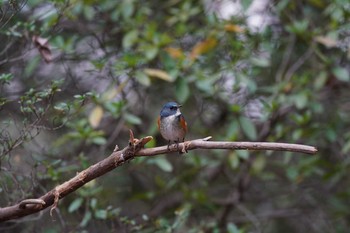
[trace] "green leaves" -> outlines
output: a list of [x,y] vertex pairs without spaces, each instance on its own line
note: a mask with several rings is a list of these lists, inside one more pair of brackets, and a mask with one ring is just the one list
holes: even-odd
[[137,71],[135,74],[135,77],[138,82],[143,85],[148,87],[149,86],[151,85],[151,81],[149,77],[146,73],[141,71]]
[[332,72],[339,81],[349,82],[350,80],[349,72],[346,68],[340,67],[336,67],[332,69]]
[[241,128],[246,136],[251,140],[256,140],[257,138],[257,132],[255,126],[252,121],[248,118],[241,116],[239,117],[239,121]]
[[124,112],[123,117],[128,123],[135,125],[138,125],[142,123],[142,120],[140,118],[133,114],[129,113],[125,113]]
[[309,25],[309,21],[305,19],[298,21],[293,21],[292,24],[287,26],[286,29],[290,32],[299,35],[303,35],[306,31]]
[[236,225],[232,223],[228,223],[227,226],[227,232],[230,233],[243,233],[246,232],[242,229],[239,229]]
[[260,67],[269,67],[270,65],[270,60],[268,58],[264,57],[255,57],[251,58],[251,61],[253,65]]
[[130,49],[138,40],[138,38],[139,34],[137,30],[132,30],[125,34],[124,38],[123,36],[122,44],[124,49]]
[[[319,149],[318,156],[310,157],[295,153],[237,150],[194,150],[187,154],[136,158],[107,175],[87,184],[59,205],[67,228],[82,232],[89,232],[99,228],[103,231],[160,232],[218,232],[225,231],[234,233],[260,231],[262,226],[251,219],[263,217],[269,223],[269,230],[275,232],[295,225],[291,218],[275,219],[268,214],[282,208],[289,216],[288,206],[298,209],[300,218],[306,217],[304,209],[308,206],[307,217],[316,224],[320,222],[315,216],[329,216],[329,224],[338,223],[336,231],[347,232],[349,224],[341,220],[349,214],[346,208],[350,195],[348,186],[350,162],[347,156],[350,150],[349,79],[348,29],[349,13],[344,0],[331,1],[311,0],[299,5],[297,1],[283,0],[269,5],[269,9],[256,16],[253,9],[256,1],[248,0],[235,4],[241,12],[224,21],[221,14],[227,12],[223,1],[217,1],[215,6],[195,0],[158,1],[111,0],[63,1],[59,0],[42,4],[38,0],[26,4],[26,9],[12,16],[2,28],[0,91],[0,153],[9,150],[5,156],[0,156],[3,173],[0,192],[4,199],[15,203],[39,184],[43,190],[48,190],[109,155],[117,144],[122,149],[128,142],[128,130],[132,129],[137,138],[148,135],[155,138],[146,148],[166,144],[157,130],[156,120],[163,102],[174,100],[184,105],[183,112],[189,124],[188,140],[210,136],[219,141],[276,141],[316,145]],[[218,215],[232,200],[232,191],[238,186],[247,197],[234,212],[228,211],[228,221]],[[48,49],[45,38],[49,39],[53,59],[51,64],[44,64],[41,58],[33,53],[33,35],[37,35],[36,44]],[[263,14],[275,19],[272,25],[270,20],[261,19],[267,25],[253,31],[246,18],[264,17]],[[310,231],[309,225],[299,222],[298,230]],[[232,223],[237,213],[241,222],[239,226]],[[46,231],[51,230],[53,224],[42,222]],[[255,190],[264,190],[263,195],[254,195]],[[58,84],[51,84],[51,80],[63,80]],[[57,232],[65,231],[57,226]]]
[[178,78],[176,84],[176,97],[179,103],[185,103],[185,102],[188,98],[190,95],[190,90],[189,85],[186,80],[185,78]]
[[107,214],[108,214],[107,210],[101,209],[97,210],[95,212],[95,218],[103,220],[107,219]]
[[123,0],[121,5],[120,10],[125,20],[129,20],[130,16],[131,17],[134,12],[135,8],[134,7],[134,1],[132,0]]
[[80,198],[76,198],[73,202],[72,201],[68,208],[68,212],[71,213],[79,209],[83,203],[83,201],[84,201],[82,197],[78,197]]
[[165,172],[171,172],[173,171],[173,167],[171,163],[164,157],[157,157],[159,158],[155,158],[147,162],[150,164],[154,164],[158,166],[159,168]]
[[308,95],[306,92],[301,92],[294,96],[293,97],[294,102],[297,108],[300,109],[305,108],[307,105],[309,100]]
[[94,130],[88,122],[87,119],[83,119],[79,121],[72,123],[72,122],[68,124],[73,130],[70,132],[65,134],[56,141],[54,145],[59,146],[66,143],[71,141],[71,142],[75,143],[84,142],[88,144],[91,144],[102,145],[106,143],[106,139],[103,137],[104,133],[103,131],[99,130]]
[[0,85],[6,85],[10,84],[11,80],[13,79],[13,75],[10,73],[4,73],[0,75]]

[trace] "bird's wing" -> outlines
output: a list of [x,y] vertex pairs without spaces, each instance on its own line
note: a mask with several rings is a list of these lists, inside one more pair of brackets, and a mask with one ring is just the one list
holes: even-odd
[[182,128],[187,132],[188,128],[187,130],[187,121],[186,123],[185,119],[182,114],[179,116],[179,121]]
[[158,117],[157,122],[158,126],[158,130],[160,130],[160,117]]

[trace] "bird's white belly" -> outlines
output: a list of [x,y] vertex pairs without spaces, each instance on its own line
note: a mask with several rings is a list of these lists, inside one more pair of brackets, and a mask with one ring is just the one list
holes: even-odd
[[167,140],[173,141],[173,142],[177,141],[178,142],[182,141],[185,135],[185,130],[180,127],[179,128],[179,123],[175,116],[169,116],[162,119],[161,128],[161,133],[163,137]]

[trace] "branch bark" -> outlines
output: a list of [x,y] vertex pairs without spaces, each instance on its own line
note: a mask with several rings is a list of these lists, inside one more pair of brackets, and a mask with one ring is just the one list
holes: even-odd
[[[287,151],[301,153],[314,154],[318,151],[315,147],[306,145],[285,143],[263,142],[238,142],[216,141],[209,141],[211,137],[206,138],[193,140],[191,141],[187,141],[183,143],[179,143],[179,148],[183,153],[185,150],[204,149],[220,149],[243,150],[264,150],[283,151]],[[161,147],[149,148],[143,149],[137,152],[135,156],[153,156],[166,153],[170,153],[166,145]],[[170,152],[174,152],[178,151],[177,145],[173,145],[169,147]]]
[[129,145],[122,150],[117,151],[117,147],[111,155],[103,160],[93,165],[79,173],[74,177],[53,189],[39,198],[35,199],[29,199],[23,200],[17,204],[8,207],[0,208],[0,222],[18,218],[33,214],[52,206],[50,213],[58,206],[58,200],[64,197],[78,189],[90,181],[95,179],[103,175],[128,161],[129,161],[138,156],[153,156],[167,153],[176,152],[180,150],[184,152],[188,150],[201,149],[218,149],[249,150],[265,150],[288,151],[311,154],[315,154],[317,150],[315,147],[297,144],[258,142],[222,142],[208,141],[211,137],[189,141],[175,145],[170,146],[169,151],[167,146],[163,146],[154,148],[144,148],[145,144],[152,140],[152,136],[148,136],[141,139],[135,139],[131,130],[130,132]]

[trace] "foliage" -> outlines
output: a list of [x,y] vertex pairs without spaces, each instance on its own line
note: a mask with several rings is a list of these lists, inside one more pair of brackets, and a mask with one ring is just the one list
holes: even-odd
[[194,0],[164,1],[105,0],[97,1],[30,1],[0,1],[0,4],[0,93],[0,118],[1,206],[6,206],[25,198],[39,196],[111,153],[117,143],[120,149],[127,144],[129,127],[138,136],[151,135],[155,137],[152,146],[165,144],[156,129],[156,117],[162,105],[169,100],[176,100],[184,105],[182,110],[189,124],[189,139],[211,136],[216,140],[278,141],[316,145],[320,152],[314,157],[284,152],[210,151],[194,151],[182,156],[176,154],[151,158],[139,158],[93,182],[61,201],[52,219],[47,212],[32,221],[20,222],[1,231],[85,232],[108,231],[169,232],[323,232],[329,229],[339,232],[347,232],[349,213],[347,206],[350,195],[348,180],[350,142],[349,125],[349,22],[350,10],[349,3],[343,0],[329,1],[268,1],[263,13],[268,16],[266,24],[255,28],[249,23],[249,9],[256,1],[242,1],[241,12],[229,18],[220,15],[220,4]]

